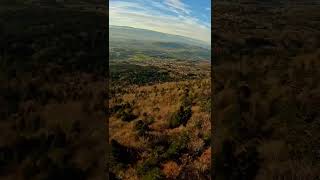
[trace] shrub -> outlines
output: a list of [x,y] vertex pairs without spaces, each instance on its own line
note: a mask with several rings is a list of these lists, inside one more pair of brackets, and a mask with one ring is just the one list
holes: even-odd
[[181,152],[187,148],[187,144],[189,140],[187,133],[182,133],[182,135],[172,141],[168,149],[167,150],[162,156],[164,159],[172,159],[177,157]]
[[128,111],[122,111],[120,115],[121,119],[124,121],[129,122],[137,118],[137,116],[133,114],[132,113],[131,111],[127,112]]
[[146,133],[149,129],[148,125],[143,121],[142,120],[138,120],[136,124],[135,123],[135,128],[137,131],[139,136],[142,136],[146,134]]
[[158,167],[154,168],[153,168],[144,175],[142,176],[142,180],[159,180],[163,179],[163,175],[161,171]]
[[180,173],[181,169],[181,167],[179,167],[177,163],[173,161],[169,161],[163,165],[163,171],[166,177],[172,179],[174,179],[178,177]]
[[160,173],[155,170],[156,169],[158,169],[158,167],[156,167],[159,162],[158,154],[156,153],[152,153],[150,157],[143,162],[137,166],[137,173],[144,179],[148,180],[153,178],[157,179],[159,174],[160,175],[161,175],[161,171]]
[[211,148],[208,148],[208,149],[204,151],[198,159],[196,165],[197,169],[201,171],[203,173],[208,172],[210,170],[211,164]]
[[182,124],[185,125],[190,118],[192,114],[191,105],[187,106],[180,106],[179,110],[177,112],[173,113],[170,119],[169,120],[169,127],[171,128],[175,128]]
[[147,117],[146,119],[146,123],[149,125],[153,123],[155,120],[153,117]]
[[[110,113],[120,113],[126,109],[131,109],[132,107],[133,106],[129,103],[125,103],[123,104],[113,106],[115,107],[110,108]],[[121,100],[117,100],[117,103],[119,103],[123,100],[119,99]]]
[[124,121],[129,122],[137,118],[137,116],[132,113],[133,109],[131,104],[129,103],[125,103],[123,104],[114,106],[114,107],[110,109],[110,112],[113,113],[117,113],[117,117],[122,119]]
[[211,132],[203,134],[203,138],[205,145],[206,146],[211,144]]
[[207,112],[209,112],[210,114],[211,110],[211,100],[209,96],[208,98],[204,98],[201,102],[200,106],[202,111]]

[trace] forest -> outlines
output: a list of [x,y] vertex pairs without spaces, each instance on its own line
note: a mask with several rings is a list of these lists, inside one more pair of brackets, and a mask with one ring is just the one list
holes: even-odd
[[0,89],[1,93],[0,100],[1,107],[0,118],[0,179],[99,179],[106,175],[105,158],[100,158],[105,152],[105,144],[103,140],[106,136],[106,132],[103,126],[105,115],[104,102],[101,97],[107,97],[106,89],[107,61],[107,36],[106,13],[98,8],[106,8],[105,4],[84,3],[80,5],[70,1],[0,1],[0,78]]
[[213,86],[213,112],[215,116],[212,122],[215,132],[213,136],[215,142],[213,146],[214,153],[213,160],[216,179],[255,179],[259,180],[272,179],[318,179],[320,175],[318,170],[320,166],[319,161],[319,147],[318,143],[320,139],[319,128],[320,116],[319,112],[320,88],[318,81],[319,77],[320,55],[320,35],[319,6],[307,3],[298,5],[294,3],[283,1],[279,4],[274,2],[264,3],[252,1],[241,1],[235,2],[222,3],[217,2],[213,11],[215,22],[213,30],[214,48],[216,52],[213,56],[212,64],[214,81]]

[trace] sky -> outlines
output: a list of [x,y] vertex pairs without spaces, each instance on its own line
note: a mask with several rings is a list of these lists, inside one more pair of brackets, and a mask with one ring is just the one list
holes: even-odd
[[109,0],[109,25],[126,26],[137,28],[146,29],[170,34],[179,35],[195,39],[204,41],[210,44],[211,40],[211,0]]

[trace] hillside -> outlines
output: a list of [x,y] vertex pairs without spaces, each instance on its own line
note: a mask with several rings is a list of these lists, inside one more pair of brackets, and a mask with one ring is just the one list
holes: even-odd
[[216,179],[244,179],[249,180],[290,179],[294,180],[303,179],[319,179],[319,153],[320,125],[319,102],[320,86],[317,82],[320,77],[319,71],[320,35],[319,6],[306,4],[282,3],[281,7],[272,3],[262,4],[257,1],[236,1],[239,3],[217,3],[213,10],[215,22],[213,30],[214,47],[215,51],[212,62],[214,77],[214,111],[215,117],[213,121],[215,129],[214,137],[215,142],[214,155]]
[[200,46],[198,41],[179,36],[175,36],[157,32],[134,28],[109,26],[110,34],[109,44],[110,59],[109,63],[110,73],[110,97],[108,105],[110,109],[109,126],[109,142],[112,148],[110,160],[111,164],[110,175],[115,179],[129,180],[150,179],[187,179],[191,176],[203,179],[210,179],[209,172],[211,165],[210,130],[210,50]]
[[95,10],[95,5],[86,4],[81,7],[66,3],[62,6],[55,6],[44,0],[40,4],[36,2],[16,0],[14,1],[0,2],[0,60],[1,64],[0,89],[1,93],[0,100],[1,107],[0,114],[0,179],[99,179],[106,175],[105,168],[105,159],[101,158],[105,152],[105,146],[106,128],[102,126],[105,117],[104,100],[100,97],[105,97],[107,57],[106,33],[107,29],[106,21],[107,17],[105,13]]
[[127,59],[138,54],[142,54],[151,58],[163,58],[197,60],[210,60],[211,56],[210,45],[200,41],[180,36],[173,35],[147,30],[128,27],[116,26],[109,26],[109,46],[110,60],[121,59]]
[[191,177],[198,179],[210,179],[211,155],[211,149],[210,144],[211,138],[210,134],[211,130],[210,113],[211,109],[210,98],[211,91],[210,82],[210,64],[206,61],[192,61],[167,60],[157,59],[155,60],[129,60],[120,62],[116,61],[110,64],[111,75],[111,79],[109,107],[111,114],[109,120],[109,141],[112,147],[111,160],[111,175],[123,180],[132,179],[188,179]]
[[162,42],[166,42],[179,43],[186,44],[194,46],[198,46],[203,47],[208,49],[210,48],[210,44],[206,42],[182,36],[169,34],[150,30],[136,28],[123,26],[119,26],[109,25],[109,34],[110,36],[109,41],[124,40],[132,40],[147,41]]

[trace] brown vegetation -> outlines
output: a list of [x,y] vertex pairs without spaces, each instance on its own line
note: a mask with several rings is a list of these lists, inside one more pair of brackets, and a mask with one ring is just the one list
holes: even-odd
[[[129,86],[121,86],[121,91],[115,93],[109,102],[109,107],[113,113],[109,120],[110,141],[115,141],[125,147],[133,150],[137,155],[138,159],[132,160],[129,164],[119,159],[114,161],[112,170],[119,178],[126,179],[186,179],[186,174],[190,172],[206,178],[207,180],[210,176],[207,169],[211,166],[209,162],[200,157],[204,151],[210,149],[210,131],[211,127],[210,118],[210,112],[208,102],[211,90],[210,84],[210,80],[207,75],[207,79],[200,79],[196,78],[182,81],[155,83],[157,84],[139,86],[135,85]],[[201,170],[198,171],[194,165],[195,161],[206,161]],[[129,122],[121,117],[128,112],[132,118]],[[188,61],[184,64],[188,69]],[[172,73],[177,77],[174,71]],[[172,61],[171,64],[176,65]]]
[[317,82],[320,76],[319,71],[320,64],[319,57],[319,40],[320,30],[318,5],[301,4],[297,5],[288,3],[274,4],[276,2],[266,3],[260,3],[256,1],[245,2],[241,1],[237,3],[221,3],[217,2],[214,11],[215,20],[214,31],[215,37],[214,46],[222,48],[225,53],[216,54],[213,58],[214,84],[213,94],[215,98],[214,107],[215,118],[214,122],[216,131],[214,137],[216,141],[214,150],[215,170],[218,179],[319,179],[319,148],[318,144],[320,136],[319,129],[319,102],[320,86]]

